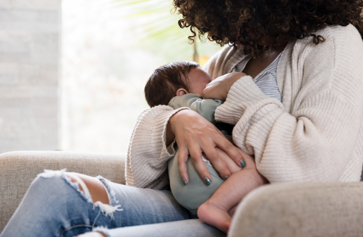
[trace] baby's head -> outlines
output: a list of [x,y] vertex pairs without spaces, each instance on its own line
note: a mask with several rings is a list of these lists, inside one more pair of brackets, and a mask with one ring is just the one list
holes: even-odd
[[194,62],[186,61],[177,61],[157,68],[151,76],[146,84],[144,91],[146,100],[150,107],[158,105],[168,105],[169,101],[175,96],[179,96],[190,93],[197,94],[202,94],[202,93],[206,86],[211,80],[210,76],[203,70],[201,69],[199,64]]

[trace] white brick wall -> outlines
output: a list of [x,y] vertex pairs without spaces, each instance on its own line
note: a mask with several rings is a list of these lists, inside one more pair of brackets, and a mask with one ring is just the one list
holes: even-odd
[[59,72],[60,26],[61,0],[0,0],[0,152],[16,150],[54,150],[58,148],[58,104]]

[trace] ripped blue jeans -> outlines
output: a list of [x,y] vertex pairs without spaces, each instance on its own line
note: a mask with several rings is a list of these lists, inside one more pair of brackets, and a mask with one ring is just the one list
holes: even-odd
[[80,190],[77,183],[73,183],[65,174],[65,170],[60,171],[52,171],[38,175],[31,185],[17,209],[2,232],[0,237],[42,237],[59,236],[70,237],[92,231],[99,231],[110,237],[123,236],[190,236],[226,236],[218,230],[202,223],[198,220],[185,209],[179,205],[169,191],[161,191],[131,187],[111,182],[99,176],[98,178],[105,186],[109,196],[109,205],[98,203],[93,203],[91,197],[86,193]]

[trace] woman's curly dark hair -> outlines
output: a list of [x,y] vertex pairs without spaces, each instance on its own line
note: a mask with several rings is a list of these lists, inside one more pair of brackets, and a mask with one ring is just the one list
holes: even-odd
[[297,39],[301,39],[307,37],[313,37],[314,43],[317,44],[326,40],[321,36],[312,33],[329,25],[337,25],[346,26],[350,24],[354,25],[363,37],[362,9],[363,7],[363,0],[173,0],[175,10],[183,16],[179,21],[180,28],[186,28],[190,27],[192,34],[189,38],[193,42],[198,32],[200,37],[206,34],[208,39],[221,45],[230,44],[236,46],[236,41],[239,41],[244,47],[245,54],[250,54],[255,58],[267,53],[270,49],[263,40],[264,36],[272,37],[275,43],[282,39],[286,40]]

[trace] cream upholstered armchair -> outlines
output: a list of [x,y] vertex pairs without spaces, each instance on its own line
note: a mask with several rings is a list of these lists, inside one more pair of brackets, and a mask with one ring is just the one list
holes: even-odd
[[100,175],[115,182],[121,183],[125,183],[124,174],[124,163],[125,159],[124,155],[88,153],[63,152],[55,151],[22,151],[20,152],[9,152],[0,154],[0,232],[1,232],[19,204],[32,181],[35,177],[45,169],[58,170],[65,168],[69,171],[82,173],[93,176]]
[[[267,185],[255,190],[245,197],[236,211],[228,236],[235,237],[265,237],[269,236],[290,237],[326,236],[333,237],[363,236],[363,183],[351,183],[297,184],[283,184]],[[124,163],[125,157],[121,155],[89,153],[53,152],[25,151],[27,152],[11,152],[0,154],[0,231],[3,229],[20,202],[32,180],[45,169],[57,170],[65,168],[69,171],[79,172],[93,176],[101,175],[115,182],[124,183]]]

